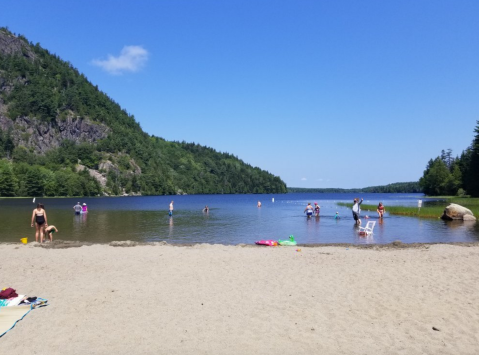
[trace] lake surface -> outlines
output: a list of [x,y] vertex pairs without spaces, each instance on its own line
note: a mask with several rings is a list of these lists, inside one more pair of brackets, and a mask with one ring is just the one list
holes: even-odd
[[[367,220],[363,217],[369,215],[377,223],[372,237],[359,237],[349,208],[337,206],[337,202],[352,202],[354,197],[363,197],[365,204],[376,204],[382,200],[386,208],[392,205],[417,206],[418,199],[422,199],[422,194],[315,194],[291,193],[276,195],[204,195],[125,197],[79,198],[37,198],[34,204],[31,199],[0,199],[0,242],[18,242],[23,236],[34,242],[35,229],[30,226],[32,212],[38,202],[44,203],[50,225],[55,225],[61,232],[53,235],[55,239],[101,243],[130,240],[142,242],[194,243],[251,244],[260,239],[287,239],[289,235],[294,235],[298,243],[314,244],[319,243],[388,243],[400,239],[403,243],[462,242],[479,241],[479,223],[447,222],[440,220],[386,215],[382,223],[378,221],[376,211],[361,211],[363,226]],[[321,217],[308,219],[303,212],[308,202],[317,202],[321,207]],[[82,215],[74,215],[73,208],[77,201],[88,203],[89,213]],[[172,217],[167,216],[170,200],[174,200],[174,213]],[[211,208],[208,214],[201,211],[206,204]],[[336,212],[342,217],[338,220],[333,218]],[[257,207],[257,200],[262,201],[262,208]]]

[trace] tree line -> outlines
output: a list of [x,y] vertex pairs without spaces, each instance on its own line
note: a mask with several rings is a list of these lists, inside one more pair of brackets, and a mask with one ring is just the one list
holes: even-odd
[[419,182],[423,190],[426,195],[435,196],[445,195],[454,196],[460,196],[469,195],[475,197],[479,197],[479,120],[475,128],[475,137],[470,146],[463,151],[460,156],[453,157],[452,149],[442,150],[440,155],[434,159],[430,159],[422,176]]
[[363,188],[341,189],[343,188],[302,188],[288,187],[288,192],[297,193],[421,193],[422,189],[418,182],[404,182],[400,183],[394,183],[386,185],[374,186]]

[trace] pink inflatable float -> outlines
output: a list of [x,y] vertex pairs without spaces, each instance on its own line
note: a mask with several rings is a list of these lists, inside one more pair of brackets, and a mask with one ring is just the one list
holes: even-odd
[[273,246],[277,246],[278,244],[278,242],[273,240],[259,240],[261,241],[256,241],[255,244],[260,245]]

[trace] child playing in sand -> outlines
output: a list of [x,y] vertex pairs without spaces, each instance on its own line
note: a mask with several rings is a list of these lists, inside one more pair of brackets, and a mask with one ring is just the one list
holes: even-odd
[[47,237],[49,237],[51,243],[53,240],[53,236],[52,238],[53,233],[58,232],[58,229],[53,225],[49,225],[45,230]]

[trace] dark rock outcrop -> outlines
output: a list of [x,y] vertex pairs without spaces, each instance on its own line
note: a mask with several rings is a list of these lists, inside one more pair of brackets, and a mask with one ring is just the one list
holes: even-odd
[[55,121],[47,123],[34,118],[24,117],[19,117],[14,120],[12,120],[0,113],[0,129],[6,132],[10,131],[13,140],[16,146],[18,145],[33,149],[37,153],[42,154],[53,148],[59,147],[62,141],[66,139],[78,143],[86,142],[93,143],[106,137],[111,130],[105,125],[92,122],[88,119],[84,118],[77,118],[69,117],[64,120],[57,118]]
[[[58,117],[50,122],[45,122],[33,117],[28,117],[24,116],[18,117],[13,120],[7,117],[8,107],[0,95],[0,129],[4,132],[10,132],[12,138],[15,146],[23,146],[27,148],[32,148],[34,152],[42,154],[51,149],[59,146],[62,141],[66,139],[78,143],[84,142],[93,143],[104,138],[109,134],[110,130],[107,126],[99,123],[95,123],[86,118],[77,117],[72,111],[65,120]],[[35,60],[36,55],[29,43],[24,37],[15,35],[5,30],[0,30],[0,55],[8,55],[21,56],[30,60]],[[13,88],[15,82],[21,82],[25,80],[22,76],[9,81],[0,71],[0,92],[9,93]]]
[[0,54],[7,55],[21,55],[32,60],[36,57],[34,53],[27,42],[21,38],[10,33],[4,31],[0,31]]

